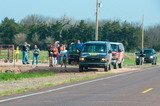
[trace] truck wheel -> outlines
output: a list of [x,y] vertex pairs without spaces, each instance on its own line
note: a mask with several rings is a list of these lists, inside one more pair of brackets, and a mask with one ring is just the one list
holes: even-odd
[[113,68],[116,69],[117,69],[118,65],[116,62],[114,65],[113,63]]
[[123,67],[123,61],[122,59],[121,63],[118,64],[118,67],[121,68]]
[[109,68],[107,69],[111,70],[111,64],[109,64]]
[[71,62],[72,61],[68,60],[68,64],[71,64]]
[[104,71],[108,72],[107,71],[109,70],[108,66],[105,66]]
[[123,63],[121,62],[119,65],[118,63],[118,67],[121,68],[123,67]]
[[79,66],[79,72],[83,72],[83,66]]
[[85,67],[85,70],[88,70],[88,67]]

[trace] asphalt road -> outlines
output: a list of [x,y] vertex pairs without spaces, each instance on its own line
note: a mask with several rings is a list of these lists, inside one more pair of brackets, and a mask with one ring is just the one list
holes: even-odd
[[83,82],[76,84],[64,86],[63,87],[50,89],[50,91],[46,91],[34,94],[31,94],[18,97],[14,97],[10,98],[8,97],[0,98],[0,106],[160,106],[160,67],[154,67],[152,68],[143,70],[143,71],[134,72],[132,73],[122,74],[110,77],[104,78],[99,79],[86,82]]

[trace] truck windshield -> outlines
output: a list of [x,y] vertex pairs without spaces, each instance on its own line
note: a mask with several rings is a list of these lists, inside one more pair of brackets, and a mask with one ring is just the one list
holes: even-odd
[[107,50],[107,46],[104,44],[85,44],[83,48],[82,52],[93,53],[106,53]]

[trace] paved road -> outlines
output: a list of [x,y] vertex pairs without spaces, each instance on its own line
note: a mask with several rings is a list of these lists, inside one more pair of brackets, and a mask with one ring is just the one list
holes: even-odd
[[[9,101],[4,98],[0,98],[0,106],[160,106],[160,67],[155,67],[153,68],[147,69],[142,71],[131,73],[120,75],[113,76],[108,78],[103,78],[84,83],[84,82],[77,84],[65,87],[59,88],[54,88],[50,91],[45,92],[47,93],[42,92],[38,94],[28,95],[23,96],[18,99],[14,98],[10,98],[16,100],[9,100]],[[1,100],[3,99],[4,101]]]

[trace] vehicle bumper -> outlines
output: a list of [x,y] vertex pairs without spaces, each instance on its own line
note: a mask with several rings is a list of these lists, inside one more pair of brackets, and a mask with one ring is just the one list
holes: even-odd
[[108,66],[108,63],[84,63],[82,62],[78,64],[81,66],[84,67],[99,68],[103,68]]

